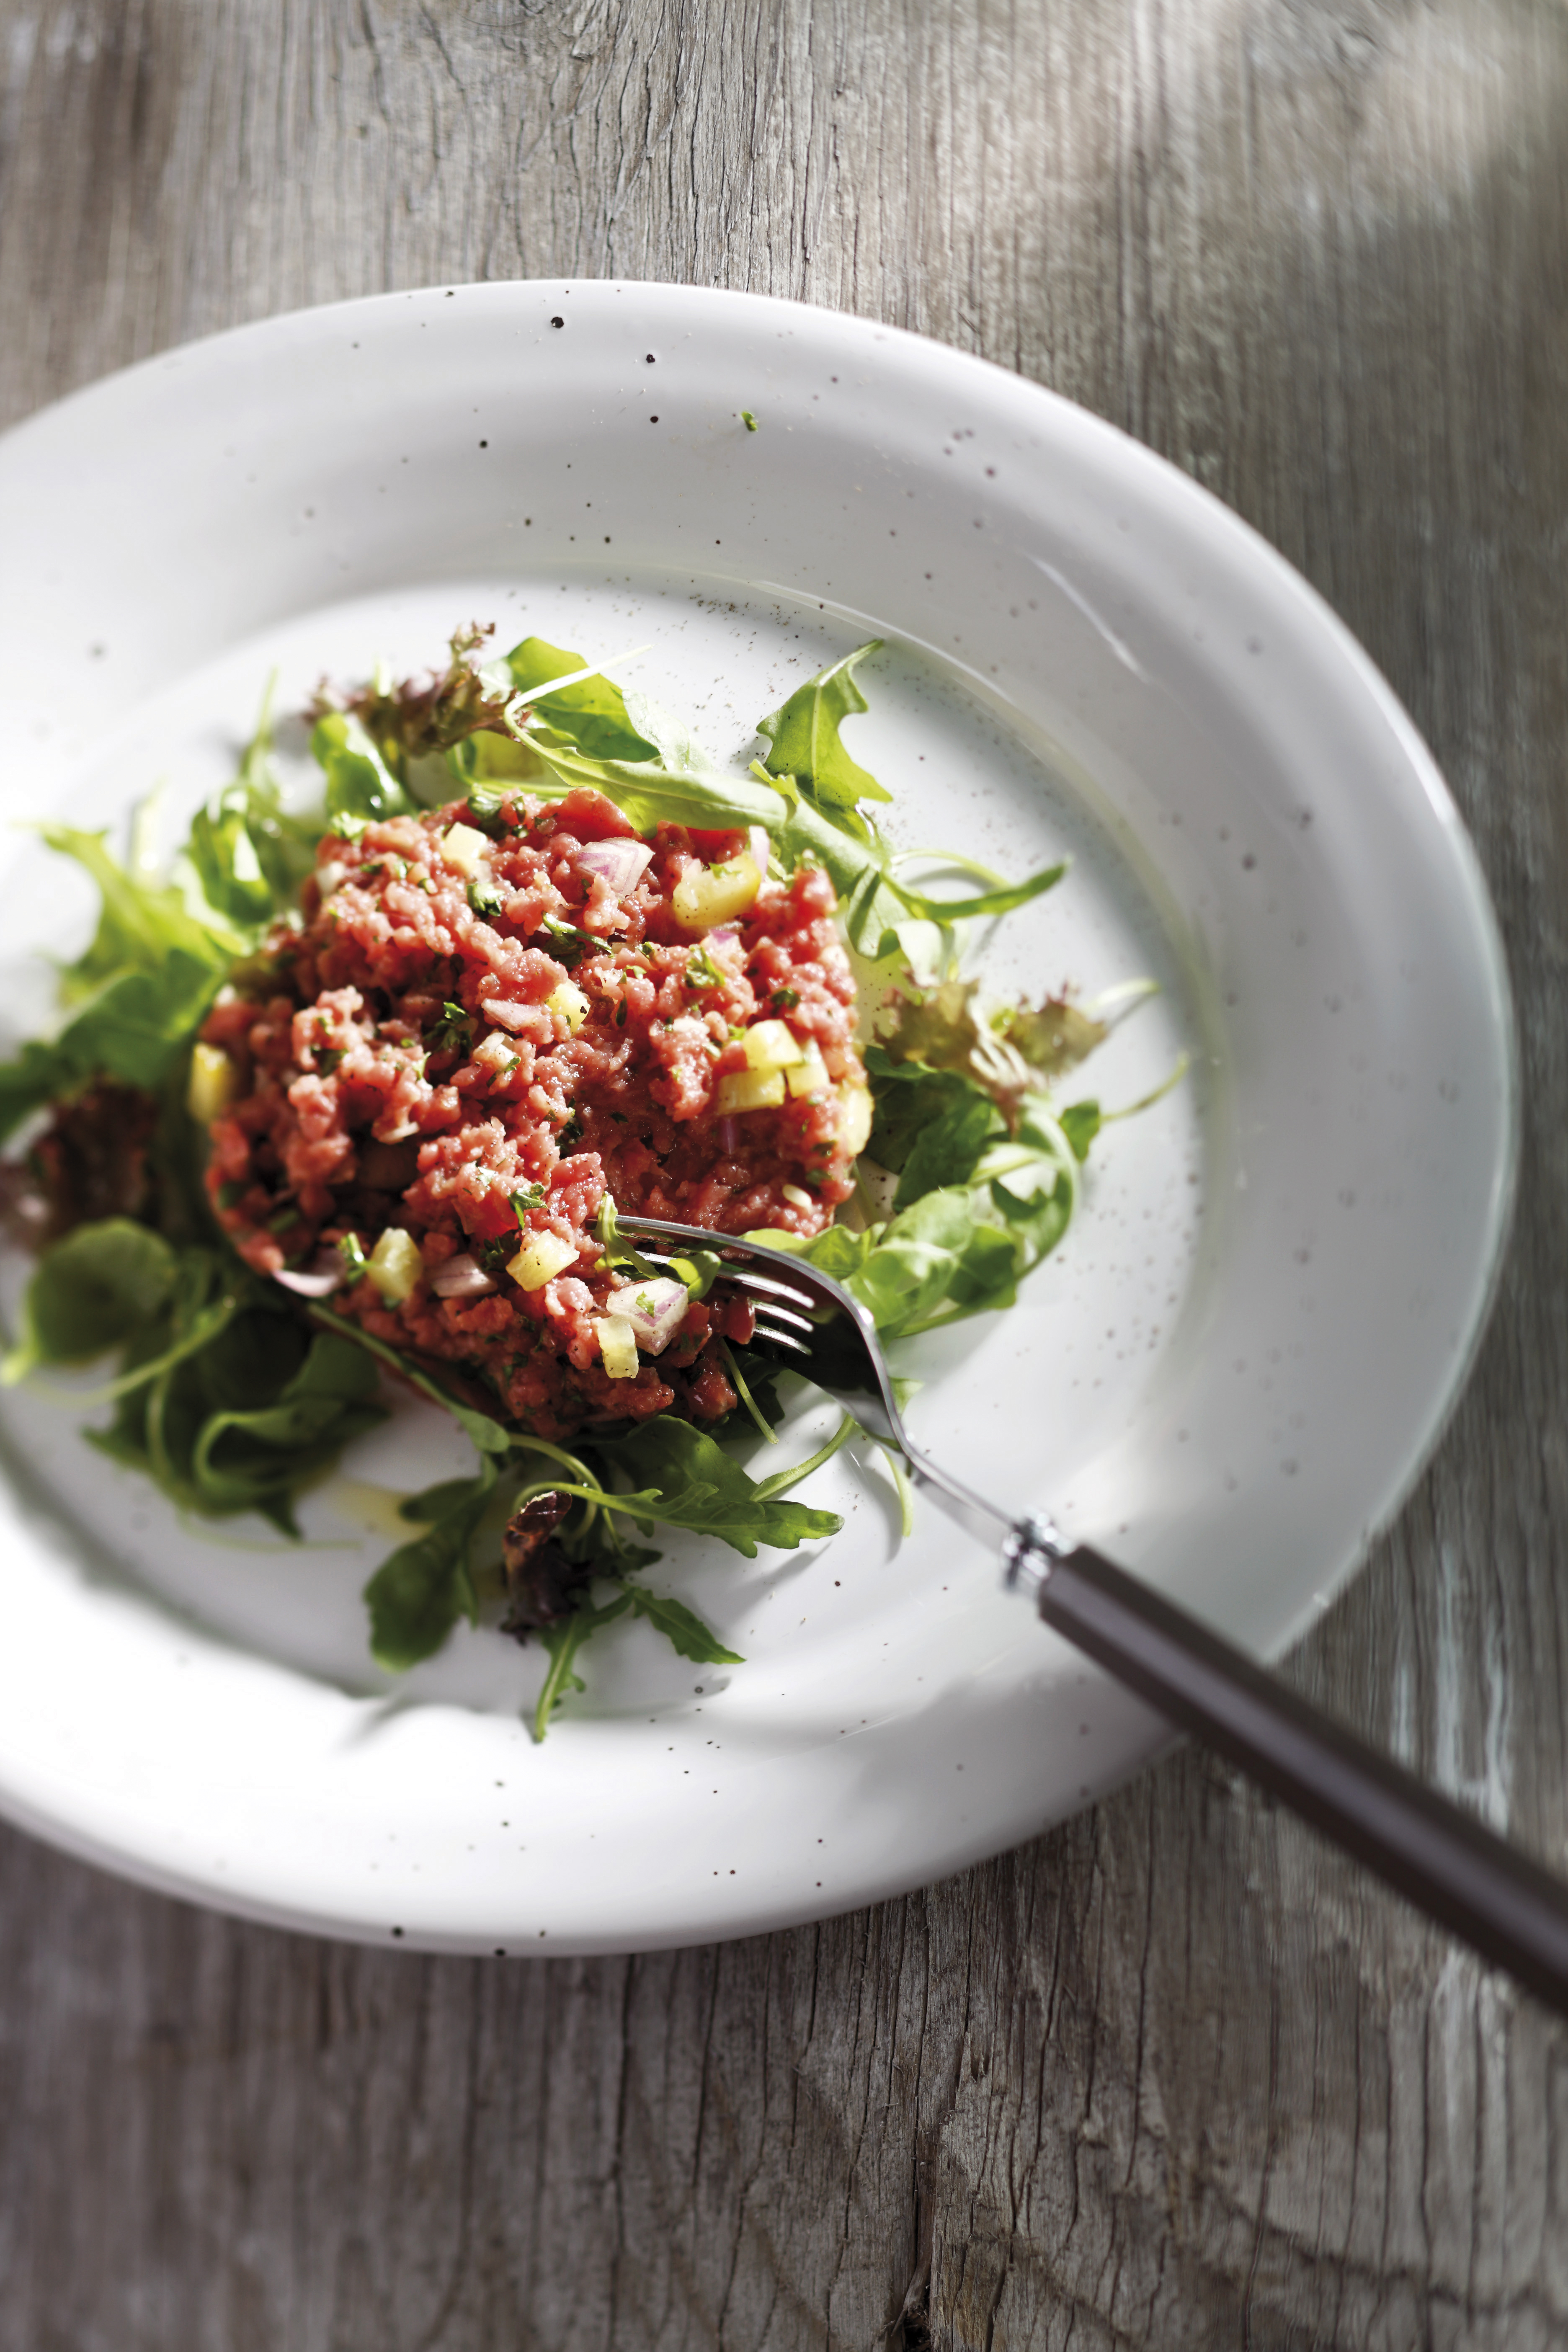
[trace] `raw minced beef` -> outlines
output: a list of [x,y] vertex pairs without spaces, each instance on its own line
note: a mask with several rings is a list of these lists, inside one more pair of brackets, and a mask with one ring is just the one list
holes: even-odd
[[[295,923],[279,925],[203,1025],[208,1072],[219,1071],[208,1182],[222,1223],[248,1264],[264,1275],[316,1264],[331,1244],[369,1256],[387,1227],[402,1229],[419,1253],[405,1297],[363,1274],[333,1300],[377,1338],[474,1375],[514,1421],[542,1436],[672,1409],[710,1422],[736,1404],[721,1341],[750,1337],[750,1312],[738,1298],[692,1303],[671,1341],[625,1378],[606,1370],[596,1326],[616,1281],[593,1229],[606,1191],[616,1208],[735,1234],[764,1226],[812,1235],[849,1195],[870,1105],[854,1041],[854,982],[835,927],[833,886],[816,866],[762,885],[732,922],[699,933],[677,918],[675,893],[717,862],[743,860],[747,837],[659,827],[636,879],[637,837],[615,804],[592,791],[544,804],[519,793],[482,821],[466,804],[368,824],[357,840],[326,837]],[[725,1111],[748,1069],[747,1032],[783,1022],[811,1086],[765,1108]],[[551,1278],[526,1289],[505,1270],[523,1244],[546,1234],[575,1250]],[[459,1256],[473,1262],[467,1297],[440,1297],[432,1282]],[[602,845],[634,845],[618,861]]]

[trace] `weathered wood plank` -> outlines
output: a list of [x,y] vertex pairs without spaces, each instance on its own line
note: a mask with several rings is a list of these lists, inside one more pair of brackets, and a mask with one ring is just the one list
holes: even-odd
[[[1562,580],[1568,467],[1561,415],[1568,348],[1568,21],[1552,0],[0,0],[0,420],[167,343],[294,304],[441,278],[616,273],[746,286],[859,310],[972,348],[1077,397],[1158,446],[1246,514],[1334,602],[1407,701],[1456,785],[1499,898],[1520,995],[1529,1136],[1518,1242],[1475,1387],[1410,1510],[1296,1662],[1307,1683],[1547,1853],[1568,1857],[1565,1520],[1568,852]],[[1546,2347],[1568,2337],[1568,2037],[1206,1759],[1183,1755],[1040,1845],[879,1912],[742,1946],[619,1963],[440,1964],[322,1947],[184,1911],[0,1835],[0,2344],[24,2352],[353,2352],[847,2347],[931,2341],[940,2347]]]

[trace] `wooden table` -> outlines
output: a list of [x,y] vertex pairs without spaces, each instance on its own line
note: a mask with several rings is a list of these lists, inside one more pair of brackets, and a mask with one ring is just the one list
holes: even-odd
[[[288,307],[393,287],[517,275],[624,275],[740,286],[856,310],[978,351],[1083,402],[1151,443],[1245,514],[1332,601],[1414,711],[1473,826],[1506,929],[1520,1004],[1527,1114],[1522,1203],[1500,1306],[1468,1401],[1403,1519],[1292,1665],[1300,1680],[1541,1853],[1567,1862],[1568,1179],[1565,559],[1568,554],[1568,17],[1554,0],[0,0],[0,421],[169,343]],[[0,1833],[0,2345],[5,2352],[691,2352],[1152,2347],[1537,2347],[1568,2341],[1568,2034],[1210,1760],[1185,1753],[1039,1843],[901,1903],[763,1940],[653,1958],[529,1964],[426,1960],[321,1945],[196,1914]]]

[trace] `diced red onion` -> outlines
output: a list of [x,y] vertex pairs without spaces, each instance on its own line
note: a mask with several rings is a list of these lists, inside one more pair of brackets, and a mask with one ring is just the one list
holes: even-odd
[[728,1156],[732,1156],[736,1150],[738,1141],[737,1121],[733,1116],[726,1116],[718,1121],[718,1138],[721,1150]]
[[609,1295],[605,1308],[606,1314],[621,1317],[632,1324],[639,1347],[651,1354],[658,1354],[677,1334],[684,1321],[689,1299],[685,1285],[677,1278],[660,1277],[622,1286]]
[[461,1253],[448,1258],[431,1277],[431,1288],[437,1297],[447,1299],[466,1299],[493,1293],[498,1286],[470,1254]]
[[346,1271],[338,1252],[333,1250],[320,1254],[308,1270],[297,1271],[280,1271],[273,1277],[277,1282],[297,1295],[309,1299],[325,1298],[342,1285],[346,1278]]
[[634,839],[621,837],[587,844],[577,850],[575,863],[583,872],[603,877],[616,898],[625,898],[639,882],[654,854],[652,847]]

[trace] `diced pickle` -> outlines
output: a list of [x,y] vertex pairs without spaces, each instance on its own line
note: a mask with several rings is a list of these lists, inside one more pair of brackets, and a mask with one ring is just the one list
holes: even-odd
[[193,1050],[186,1104],[192,1119],[207,1126],[238,1096],[240,1084],[239,1072],[230,1056],[220,1047],[199,1042]]
[[423,1272],[423,1260],[418,1244],[409,1233],[400,1228],[387,1228],[379,1238],[364,1269],[383,1297],[390,1304],[401,1304],[410,1297]]
[[803,1061],[803,1049],[783,1020],[768,1019],[754,1024],[746,1031],[743,1046],[749,1068],[761,1071],[785,1069]]
[[490,845],[487,835],[459,821],[447,829],[441,840],[441,848],[446,860],[470,880],[478,878],[488,857]]
[[670,902],[675,918],[688,931],[704,931],[738,918],[751,908],[761,887],[762,873],[750,853],[743,852],[716,866],[691,868],[675,887]]
[[790,1095],[797,1097],[826,1092],[833,1083],[816,1041],[811,1040],[799,1064],[785,1071],[786,1085]]
[[861,1086],[843,1084],[837,1090],[839,1107],[838,1127],[841,1148],[850,1158],[858,1158],[868,1141],[874,1117],[873,1098],[868,1089]]
[[569,980],[559,984],[545,1001],[547,1009],[565,1019],[570,1032],[574,1035],[583,1024],[590,1009],[588,998],[581,989]]
[[507,1271],[524,1291],[537,1290],[575,1262],[578,1253],[576,1244],[551,1232],[532,1235],[508,1263]]
[[773,1108],[785,1101],[785,1073],[781,1070],[747,1070],[721,1076],[716,1089],[714,1106],[716,1116],[723,1117]]
[[638,1354],[636,1332],[630,1320],[621,1315],[595,1318],[594,1329],[598,1341],[605,1371],[613,1381],[635,1378],[638,1369]]

